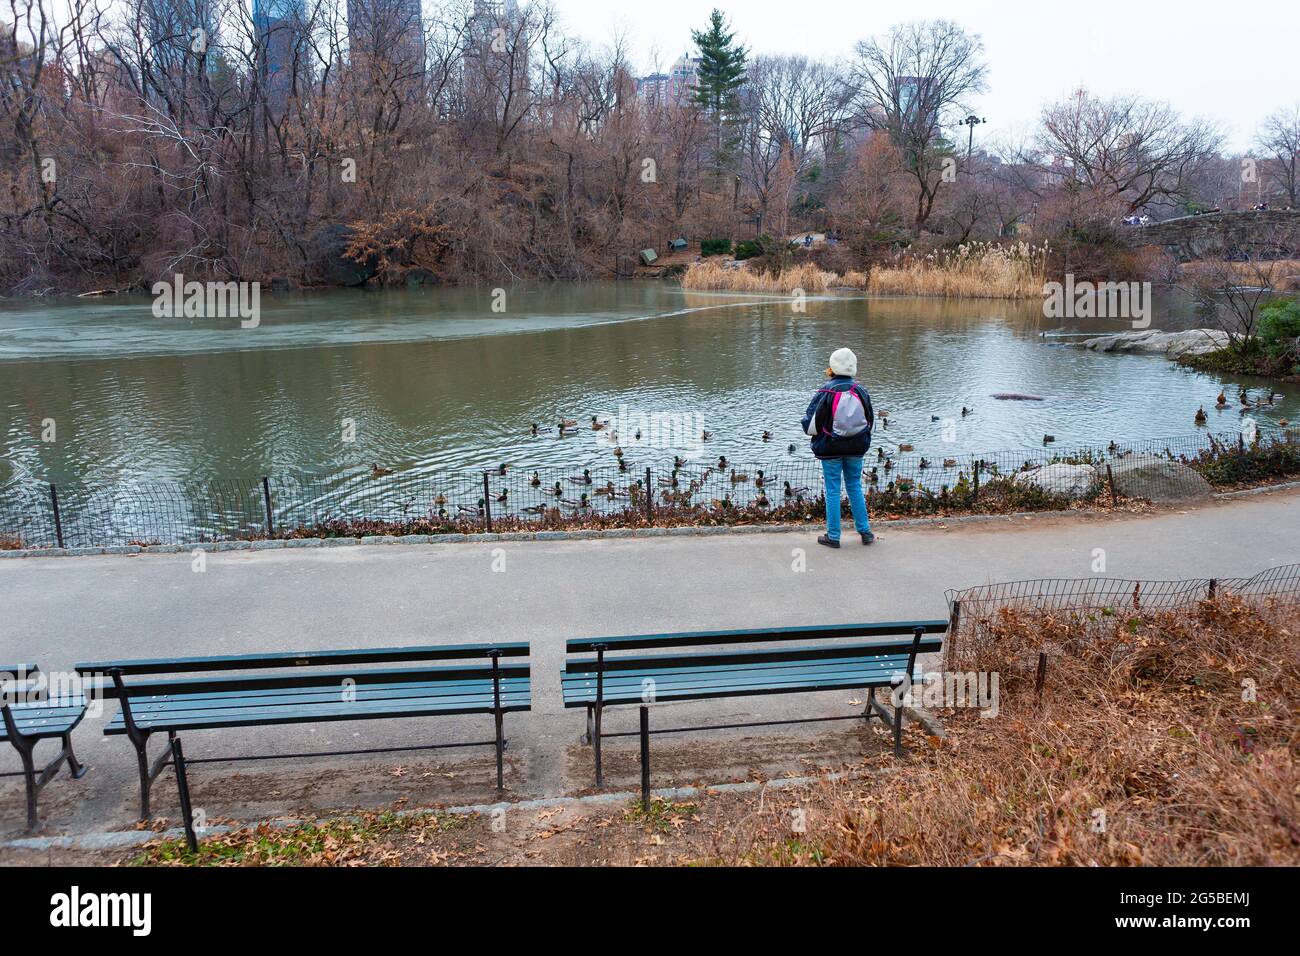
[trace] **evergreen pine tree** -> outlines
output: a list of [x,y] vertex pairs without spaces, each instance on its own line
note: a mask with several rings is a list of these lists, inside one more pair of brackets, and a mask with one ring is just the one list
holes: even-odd
[[715,132],[713,166],[719,176],[733,166],[732,150],[737,142],[734,131],[739,111],[738,89],[745,83],[748,51],[736,44],[721,11],[715,9],[711,12],[708,30],[692,32],[692,38],[699,52],[700,60],[693,100],[710,116]]

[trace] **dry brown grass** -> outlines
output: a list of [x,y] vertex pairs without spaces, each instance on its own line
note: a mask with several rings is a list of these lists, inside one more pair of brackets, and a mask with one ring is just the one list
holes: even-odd
[[1283,260],[1226,263],[1222,262],[1193,261],[1181,265],[1181,275],[1185,278],[1194,280],[1198,278],[1214,277],[1225,271],[1245,284],[1251,284],[1263,278],[1282,291],[1300,291],[1300,260],[1287,259]]
[[[915,766],[891,775],[887,786],[840,785],[824,798],[805,839],[768,844],[753,862],[958,865],[1295,865],[1300,862],[1296,705],[1300,697],[1300,607],[1259,610],[1226,596],[1191,611],[1066,617],[1040,613],[1004,612],[993,625],[996,638],[967,667],[1000,673],[1000,714],[988,720],[968,709],[945,716],[953,735],[920,754]],[[1040,706],[1034,686],[1039,650],[1049,654],[1047,688]],[[1242,700],[1252,685],[1258,699]]]
[[784,269],[778,276],[756,272],[744,267],[728,268],[716,260],[706,259],[691,265],[682,281],[683,287],[688,289],[728,291],[751,293],[792,294],[799,290],[806,294],[821,293],[842,282],[835,273],[822,270],[809,263]]
[[868,290],[880,294],[1013,299],[1042,297],[1046,275],[1047,245],[1036,246],[1023,242],[1005,246],[990,243],[974,242],[923,256],[904,259],[895,267],[878,267],[871,272]]

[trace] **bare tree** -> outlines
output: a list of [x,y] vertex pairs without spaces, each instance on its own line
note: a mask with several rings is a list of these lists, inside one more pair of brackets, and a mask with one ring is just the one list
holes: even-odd
[[982,41],[948,20],[909,22],[892,28],[887,35],[858,43],[850,80],[856,88],[860,117],[870,128],[883,129],[892,137],[915,184],[913,224],[918,235],[932,213],[937,193],[945,180],[944,169],[956,170],[952,147],[942,133],[958,112],[967,110],[970,98],[985,88],[987,74]]
[[741,90],[740,101],[744,121],[740,135],[742,180],[754,193],[759,232],[774,215],[778,230],[783,232],[795,189],[807,180],[815,165],[824,158],[828,141],[845,130],[852,96],[836,67],[799,56],[766,56],[755,58],[750,65],[746,86]]
[[1256,146],[1265,156],[1260,173],[1276,188],[1291,209],[1300,209],[1300,104],[1272,113],[1263,123],[1256,139]]
[[1081,90],[1066,100],[1043,109],[1038,144],[1043,163],[1063,163],[1067,178],[1101,199],[1121,201],[1130,213],[1152,206],[1178,204],[1187,200],[1192,182],[1204,165],[1216,156],[1224,137],[1216,125],[1201,119],[1184,120],[1171,106],[1130,95],[1101,99]]

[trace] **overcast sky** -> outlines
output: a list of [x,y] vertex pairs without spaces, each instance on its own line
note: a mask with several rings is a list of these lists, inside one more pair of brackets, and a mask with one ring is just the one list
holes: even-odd
[[[1076,0],[928,0],[913,4],[834,0],[718,0],[741,41],[756,53],[787,52],[832,59],[851,55],[854,42],[906,19],[947,18],[982,36],[990,68],[989,89],[977,108],[990,121],[976,135],[1003,136],[1031,126],[1045,101],[1061,98],[1081,86],[1099,95],[1132,92],[1168,101],[1185,114],[1199,114],[1221,121],[1227,132],[1229,149],[1247,151],[1261,118],[1280,107],[1300,102],[1300,3],[1295,0],[1217,0]],[[645,73],[658,61],[664,66],[692,47],[689,30],[705,26],[710,0],[651,0],[630,4],[596,0],[554,0],[569,31],[601,45],[621,30]]]

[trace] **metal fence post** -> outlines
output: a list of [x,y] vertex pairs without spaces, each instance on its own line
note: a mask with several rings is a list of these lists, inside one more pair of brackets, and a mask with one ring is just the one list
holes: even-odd
[[273,511],[272,499],[269,487],[269,477],[263,476],[261,480],[263,492],[267,526],[267,532],[266,536],[270,538],[274,536]]
[[1106,469],[1112,509],[1117,507],[1117,496],[1114,481],[1111,463],[1107,463]]
[[57,546],[64,549],[64,538],[61,520],[61,515],[57,492],[56,484],[50,483],[50,495],[52,507]]
[[950,614],[947,639],[944,643],[944,651],[946,663],[950,666],[956,666],[958,653],[959,629],[961,621],[961,598],[955,598],[952,602],[952,606]]
[[980,482],[981,460],[977,459],[974,464],[973,471],[973,503],[978,504]]
[[646,517],[649,524],[653,524],[652,484],[651,468],[647,466],[645,474],[646,493],[645,500]]
[[491,533],[492,529],[492,523],[490,503],[491,499],[489,487],[489,472],[483,471],[483,483],[485,527],[486,532]]

